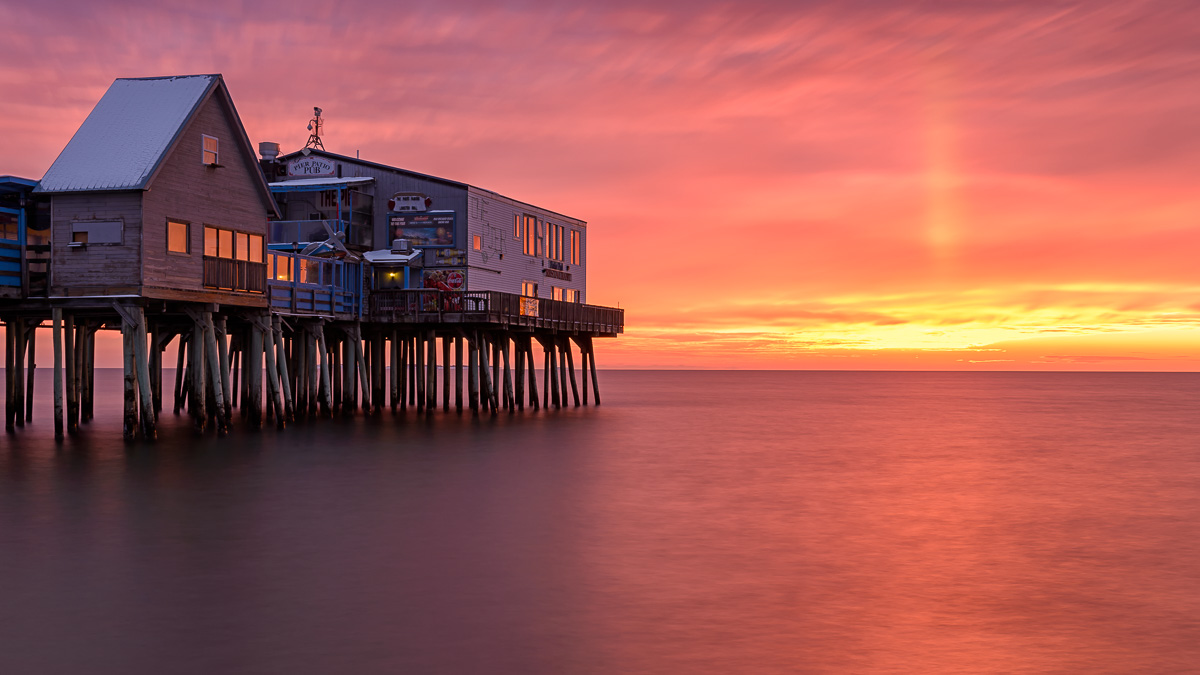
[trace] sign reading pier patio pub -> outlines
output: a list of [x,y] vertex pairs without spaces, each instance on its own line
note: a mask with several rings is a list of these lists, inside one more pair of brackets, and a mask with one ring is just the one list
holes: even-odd
[[334,162],[328,159],[314,156],[306,156],[293,159],[287,165],[288,177],[333,177],[336,173],[336,167]]
[[393,239],[409,239],[414,247],[434,247],[443,246],[448,247],[454,245],[455,219],[456,213],[452,211],[431,211],[422,213],[389,213],[389,224]]

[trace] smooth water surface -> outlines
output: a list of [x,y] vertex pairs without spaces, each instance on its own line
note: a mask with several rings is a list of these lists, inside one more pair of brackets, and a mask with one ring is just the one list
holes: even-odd
[[157,446],[127,446],[120,440],[119,373],[105,371],[96,421],[56,448],[48,399],[40,392],[34,426],[0,439],[0,673],[1154,673],[1200,671],[1200,378],[1193,374],[750,372],[601,372],[604,406],[491,417],[437,413],[310,423],[287,430],[195,439],[184,419],[164,414]]

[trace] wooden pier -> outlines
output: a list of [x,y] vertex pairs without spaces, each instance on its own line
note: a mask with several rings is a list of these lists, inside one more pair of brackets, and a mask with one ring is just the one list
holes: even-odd
[[[274,310],[152,300],[89,298],[26,301],[8,308],[3,318],[6,335],[6,429],[12,433],[34,419],[33,394],[38,366],[35,331],[52,331],[51,374],[54,397],[53,416],[56,438],[74,434],[94,417],[96,333],[104,329],[122,332],[124,437],[154,441],[164,398],[164,352],[173,345],[177,354],[174,382],[166,381],[169,410],[190,417],[196,433],[225,435],[235,424],[254,430],[270,424],[281,430],[298,421],[391,411],[499,413],[599,404],[601,400],[593,339],[616,336],[623,326],[622,310],[543,300],[537,317],[521,313],[522,297],[494,292],[403,291],[372,295],[369,314],[362,319],[323,313],[282,314]],[[533,347],[535,340],[545,355],[539,377]]]

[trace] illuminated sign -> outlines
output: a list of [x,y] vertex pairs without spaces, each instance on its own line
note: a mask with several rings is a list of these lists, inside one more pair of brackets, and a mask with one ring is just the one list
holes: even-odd
[[409,239],[414,247],[450,247],[454,245],[456,214],[452,211],[436,211],[424,213],[389,213],[389,225],[392,239]]
[[537,298],[527,297],[522,296],[520,299],[520,315],[525,316],[538,317],[539,301]]

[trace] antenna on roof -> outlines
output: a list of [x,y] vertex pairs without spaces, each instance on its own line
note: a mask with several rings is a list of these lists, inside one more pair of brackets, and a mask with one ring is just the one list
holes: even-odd
[[314,107],[314,118],[309,122],[308,127],[310,134],[309,138],[304,148],[317,148],[325,151],[320,135],[323,125],[323,121],[321,117],[323,110],[319,107]]

